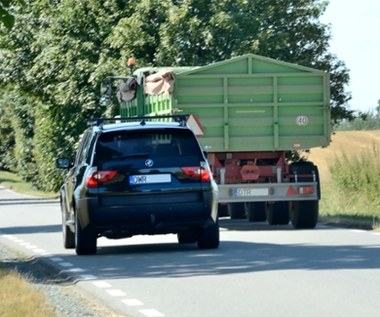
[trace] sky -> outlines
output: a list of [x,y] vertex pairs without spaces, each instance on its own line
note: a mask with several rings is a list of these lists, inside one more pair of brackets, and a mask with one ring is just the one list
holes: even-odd
[[330,42],[330,52],[336,55],[340,60],[344,61],[347,67],[350,71],[350,83],[346,90],[351,92],[353,98],[349,103],[349,109],[365,112],[375,110],[380,99],[380,0],[331,0],[325,13],[320,20],[324,23],[331,24],[332,38]]

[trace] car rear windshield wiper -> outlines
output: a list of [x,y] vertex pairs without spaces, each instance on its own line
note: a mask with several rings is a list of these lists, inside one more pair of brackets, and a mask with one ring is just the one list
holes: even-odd
[[113,159],[123,159],[132,158],[145,157],[149,157],[150,155],[150,153],[130,153],[132,154],[128,154],[117,156],[113,156]]

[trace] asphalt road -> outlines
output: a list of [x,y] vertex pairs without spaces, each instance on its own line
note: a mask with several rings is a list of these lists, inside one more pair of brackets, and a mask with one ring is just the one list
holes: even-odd
[[96,256],[76,256],[74,250],[65,250],[62,245],[59,204],[52,201],[41,201],[17,195],[0,188],[0,242],[25,255],[35,257],[52,267],[59,276],[66,279],[98,303],[105,305],[121,315],[141,317],[192,317],[313,316],[380,316],[380,233],[319,226],[314,230],[294,230],[289,226],[279,226],[271,227],[263,223],[250,223],[244,220],[231,220],[227,218],[221,220],[221,244],[218,250],[198,250],[196,245],[178,245],[175,235],[157,236],[137,236],[129,239],[117,240],[98,239],[99,250]]

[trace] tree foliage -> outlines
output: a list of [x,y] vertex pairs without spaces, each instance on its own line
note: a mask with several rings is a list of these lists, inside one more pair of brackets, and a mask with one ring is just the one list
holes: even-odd
[[[34,0],[24,6],[15,4],[11,10],[16,19],[11,33],[4,27],[0,28],[0,106],[1,120],[0,136],[9,135],[0,142],[0,167],[17,171],[42,189],[56,190],[61,182],[61,174],[54,167],[55,157],[62,155],[73,157],[76,144],[88,118],[101,115],[103,110],[97,106],[99,86],[105,76],[127,74],[127,59],[134,54],[138,66],[189,65],[203,65],[247,53],[252,53],[331,72],[331,104],[334,121],[354,115],[346,108],[351,96],[344,90],[350,78],[343,62],[328,52],[330,34],[329,27],[319,22],[319,18],[326,8],[327,2],[319,0],[285,0],[278,2],[267,0],[148,0],[141,1],[118,0]],[[2,4],[10,1],[0,0]]]
[[25,3],[24,0],[0,0],[0,21],[7,29],[11,29],[14,25],[15,21],[14,15],[10,12],[10,8],[13,4],[17,4],[18,3],[22,5],[26,4]]
[[380,128],[380,100],[378,100],[378,104],[374,111],[372,110],[367,112],[361,113],[355,118],[351,120],[344,120],[337,126],[337,130],[356,130],[354,131],[361,130],[379,130]]

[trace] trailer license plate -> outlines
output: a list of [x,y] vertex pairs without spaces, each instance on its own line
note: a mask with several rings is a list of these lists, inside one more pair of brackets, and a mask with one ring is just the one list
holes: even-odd
[[257,196],[268,196],[269,194],[269,189],[267,188],[254,188],[256,189],[250,188],[237,188],[233,190],[233,195],[238,197]]
[[171,174],[150,174],[148,175],[133,175],[129,176],[129,182],[131,185],[144,184],[166,183],[171,183]]

